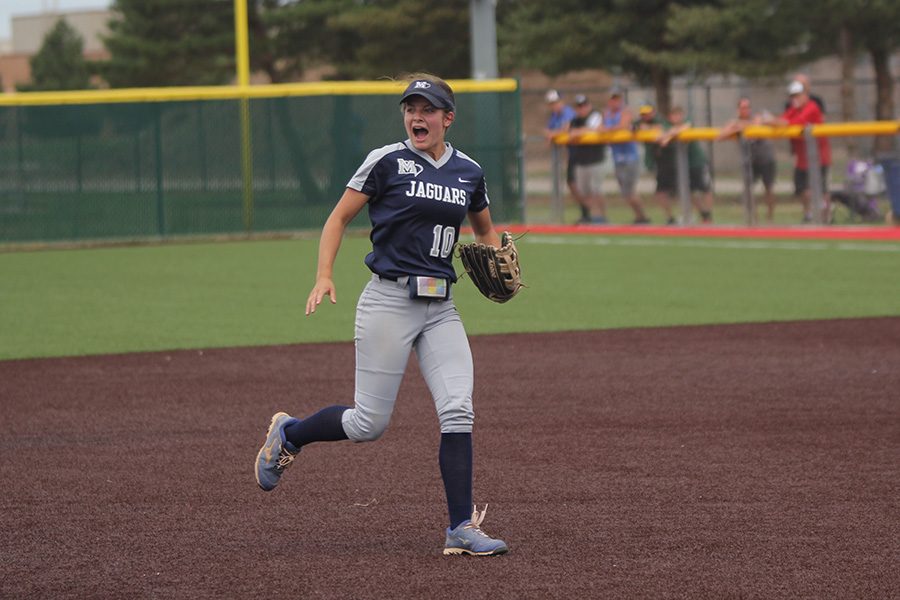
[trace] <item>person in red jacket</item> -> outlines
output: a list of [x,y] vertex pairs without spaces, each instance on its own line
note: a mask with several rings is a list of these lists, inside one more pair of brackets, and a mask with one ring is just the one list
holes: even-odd
[[[823,123],[824,119],[819,105],[811,99],[807,88],[799,81],[793,81],[788,88],[791,103],[780,117],[769,123],[775,125],[806,125]],[[795,194],[801,198],[804,213],[803,222],[810,222],[812,218],[811,193],[809,186],[809,166],[805,139],[801,137],[790,140],[795,158],[795,168],[794,172]],[[831,162],[831,151],[829,141],[826,137],[818,137],[817,142],[823,192],[823,222],[829,222],[830,212],[830,200],[828,192],[828,173]]]

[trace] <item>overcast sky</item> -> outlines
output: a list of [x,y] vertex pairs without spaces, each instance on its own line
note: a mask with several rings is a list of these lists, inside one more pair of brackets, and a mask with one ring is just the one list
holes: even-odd
[[9,39],[11,35],[11,16],[28,15],[57,10],[62,11],[68,11],[82,9],[89,9],[108,8],[111,4],[111,0],[0,0],[0,39]]

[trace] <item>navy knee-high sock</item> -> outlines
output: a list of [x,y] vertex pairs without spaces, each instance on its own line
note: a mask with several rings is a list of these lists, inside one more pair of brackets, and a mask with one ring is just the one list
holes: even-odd
[[442,433],[439,455],[440,468],[446,495],[451,529],[455,529],[459,524],[471,518],[473,507],[473,449],[471,433]]
[[335,405],[323,409],[307,418],[286,426],[284,430],[286,440],[298,448],[308,443],[320,441],[335,441],[348,439],[342,425],[342,414],[351,407]]

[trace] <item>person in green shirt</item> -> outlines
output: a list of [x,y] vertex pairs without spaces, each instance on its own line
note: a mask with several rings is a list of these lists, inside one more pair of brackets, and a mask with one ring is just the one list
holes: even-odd
[[[691,123],[685,119],[685,112],[681,107],[675,106],[670,109],[668,122],[662,122],[663,132],[658,140],[656,156],[657,166],[657,196],[671,220],[671,206],[667,210],[665,205],[671,203],[672,198],[677,197],[677,168],[675,147],[671,142],[681,133],[691,127]],[[693,205],[697,210],[703,223],[712,223],[713,197],[711,189],[711,179],[707,157],[697,141],[690,141],[687,148],[688,154],[689,186]]]
[[[656,181],[655,200],[664,212],[666,224],[673,225],[677,223],[672,210],[672,196],[675,192],[677,180],[676,175],[674,145],[664,148],[657,142],[644,142],[644,165],[648,172],[655,173]],[[634,130],[667,130],[672,126],[665,118],[658,114],[653,104],[645,103],[638,108],[639,119],[634,125]]]

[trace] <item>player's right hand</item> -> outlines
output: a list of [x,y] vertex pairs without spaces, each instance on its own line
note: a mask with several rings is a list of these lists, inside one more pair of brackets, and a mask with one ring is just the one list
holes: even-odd
[[336,295],[334,283],[330,278],[322,278],[318,279],[307,300],[305,313],[307,316],[313,313],[326,295],[330,298],[332,304],[336,304]]

